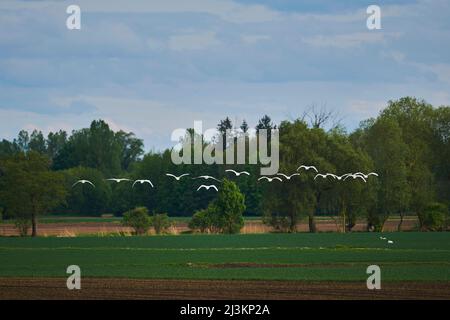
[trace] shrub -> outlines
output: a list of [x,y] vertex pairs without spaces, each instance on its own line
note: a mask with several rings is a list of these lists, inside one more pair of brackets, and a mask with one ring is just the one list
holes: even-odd
[[166,233],[168,229],[171,225],[169,218],[166,212],[163,214],[154,214],[151,219],[151,225],[152,225],[154,229],[156,234]]
[[428,205],[425,209],[422,214],[422,229],[433,231],[441,231],[446,229],[448,216],[448,209],[445,204],[439,203],[433,203]]
[[205,209],[203,209],[196,212],[194,214],[191,220],[188,225],[190,229],[195,230],[197,230],[202,233],[210,232],[211,230],[212,224],[209,208]]
[[22,218],[19,218],[15,219],[15,226],[18,230],[21,237],[24,237],[28,235],[28,231],[31,226],[31,222],[30,219]]
[[227,233],[239,233],[244,224],[243,213],[245,210],[245,200],[244,196],[240,191],[238,187],[234,182],[224,179],[220,190],[216,199],[209,204],[207,209],[201,210],[196,212],[189,224],[189,227],[194,230],[198,230],[202,232]]
[[124,213],[123,218],[123,225],[130,227],[134,229],[135,234],[139,235],[146,234],[151,225],[151,220],[148,214],[147,208],[143,207],[138,207],[134,209]]
[[290,227],[290,223],[289,219],[285,216],[278,215],[276,214],[272,214],[268,211],[266,211],[263,216],[263,223],[270,226],[277,232],[289,232]]

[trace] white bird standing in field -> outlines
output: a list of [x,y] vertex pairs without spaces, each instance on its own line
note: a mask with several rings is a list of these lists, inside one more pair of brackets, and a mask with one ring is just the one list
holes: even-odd
[[311,169],[312,169],[317,173],[319,172],[315,166],[312,166],[302,165],[298,167],[297,170],[298,172],[301,169],[305,169],[307,171]]
[[207,180],[211,179],[217,181],[217,182],[221,182],[221,181],[211,176],[203,175],[201,176],[199,176],[191,179],[203,179]]
[[138,183],[142,184],[146,183],[150,184],[153,189],[154,187],[154,186],[150,180],[146,179],[139,179],[141,180],[137,180],[133,183],[132,188],[134,188],[135,184]]
[[250,176],[250,173],[246,171],[238,172],[234,170],[230,169],[226,169],[228,170],[225,170],[225,172],[231,172],[235,174],[235,176],[239,176],[243,174]]
[[388,244],[393,244],[394,242],[392,240],[388,240]]
[[281,182],[282,182],[282,179],[278,177],[274,177],[272,178],[265,176],[261,177],[257,180],[259,181],[265,179],[269,182],[271,182],[275,180],[277,180]]
[[91,182],[87,180],[79,180],[73,184],[72,187],[72,188],[76,186],[76,185],[80,183],[83,184],[87,184],[85,183],[92,185],[95,189],[95,185]]
[[288,175],[281,173],[277,173],[278,176],[282,176],[286,178],[288,180],[289,180],[293,177],[296,176],[300,176],[300,174],[299,173],[295,173],[290,175]]
[[188,173],[186,173],[179,176],[173,175],[175,174],[166,173],[166,176],[172,177],[176,179],[178,181],[185,176],[191,175]]
[[198,191],[202,189],[204,189],[208,190],[212,188],[213,189],[214,189],[217,193],[218,189],[215,185],[202,185],[196,190]]
[[380,236],[380,239],[383,240],[387,240],[387,238],[385,237]]
[[132,181],[131,179],[123,178],[110,178],[105,180],[109,181],[113,181],[117,183],[119,183],[125,181]]

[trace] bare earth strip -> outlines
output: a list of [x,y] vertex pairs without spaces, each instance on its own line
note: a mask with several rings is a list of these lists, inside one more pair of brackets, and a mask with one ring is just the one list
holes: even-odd
[[298,300],[323,299],[450,299],[450,282],[383,282],[381,290],[373,291],[367,289],[364,282],[331,282],[281,281],[193,280],[149,280],[127,279],[104,279],[96,278],[82,279],[82,289],[70,291],[66,287],[66,279],[59,278],[0,278],[0,299],[163,299],[191,299],[195,300],[210,299],[248,299],[260,300],[269,299]]

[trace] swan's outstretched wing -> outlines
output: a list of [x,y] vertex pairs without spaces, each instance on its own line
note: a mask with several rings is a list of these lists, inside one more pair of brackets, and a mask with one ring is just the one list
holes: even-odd
[[78,184],[82,182],[80,181],[76,181],[72,186],[72,188],[76,186]]
[[365,178],[359,175],[356,175],[353,177],[354,179],[359,178],[361,179],[365,182],[367,182]]
[[94,187],[95,189],[95,185],[91,182],[86,180],[85,183],[87,183]]
[[286,178],[286,179],[290,179],[290,176],[288,176],[285,174],[281,173],[277,173],[278,176],[282,176]]

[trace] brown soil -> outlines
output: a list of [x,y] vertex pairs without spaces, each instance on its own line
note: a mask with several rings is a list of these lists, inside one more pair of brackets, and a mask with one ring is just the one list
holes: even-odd
[[[132,231],[129,227],[125,227],[117,223],[109,222],[78,222],[74,223],[42,223],[38,225],[38,235],[43,236],[55,236],[68,237],[86,234],[130,233]],[[241,233],[267,233],[271,231],[270,227],[265,225],[259,220],[246,221]],[[339,232],[339,228],[333,220],[317,220],[317,230],[320,232]],[[0,236],[9,236],[18,235],[18,231],[13,224],[0,224]],[[190,231],[186,222],[177,222],[175,226],[168,231],[177,234],[183,232]],[[409,219],[404,221],[402,230],[406,231],[414,229],[416,223],[416,219]],[[384,231],[396,231],[397,227],[398,221],[394,220],[388,220],[385,225]],[[298,232],[308,232],[308,223],[302,223],[297,226]],[[352,231],[365,231],[366,224],[361,222],[354,227]]]
[[365,282],[317,282],[295,281],[268,281],[204,280],[150,280],[116,279],[82,279],[81,290],[67,290],[66,285],[66,279],[44,278],[0,278],[0,299],[165,299],[190,299],[194,300],[215,299],[253,299],[257,300],[272,299],[294,300],[327,299],[450,299],[450,282],[394,282],[382,283],[382,290],[367,290]]

